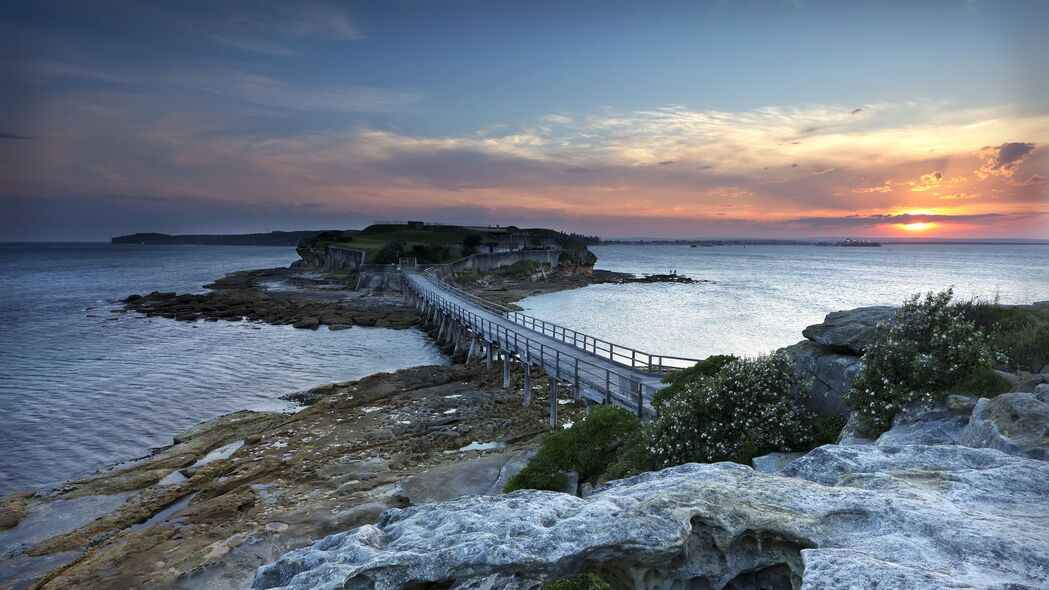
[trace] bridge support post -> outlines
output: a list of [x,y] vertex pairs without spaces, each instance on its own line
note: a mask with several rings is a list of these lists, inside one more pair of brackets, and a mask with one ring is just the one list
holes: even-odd
[[557,379],[553,376],[548,376],[550,387],[550,426],[551,430],[556,430],[557,404]]
[[493,364],[493,348],[491,342],[485,342],[486,356],[486,369],[491,369]]
[[466,364],[469,364],[473,359],[475,355],[475,350],[477,345],[477,341],[476,337],[472,337],[474,338],[470,338],[470,345],[467,354],[466,360]]
[[440,343],[445,332],[447,321],[446,317],[442,315],[440,319],[440,326],[438,331],[437,340]]
[[585,416],[589,416],[590,415],[592,407],[592,402],[589,397],[584,397]]
[[510,357],[509,352],[504,350],[502,353],[503,365],[503,388],[507,390],[510,386]]
[[524,394],[523,405],[526,407],[530,405],[531,399],[531,366],[527,359],[522,359],[522,362],[524,370]]
[[579,361],[578,357],[575,357],[574,362],[574,396],[576,401],[578,401],[581,393],[580,389],[579,372]]
[[643,420],[644,416],[643,401],[643,384],[639,380],[636,384],[636,396],[638,408],[637,413],[639,420]]

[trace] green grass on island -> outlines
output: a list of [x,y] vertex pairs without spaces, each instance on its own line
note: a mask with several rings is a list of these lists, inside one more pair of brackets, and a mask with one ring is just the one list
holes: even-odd
[[570,250],[586,250],[587,242],[596,243],[598,238],[568,234],[547,228],[519,228],[514,226],[483,228],[476,228],[448,225],[396,224],[375,224],[360,230],[326,231],[303,243],[308,246],[319,247],[330,245],[364,251],[366,263],[384,263],[395,262],[398,256],[411,256],[424,263],[443,263],[450,262],[470,253],[488,251],[489,247],[499,244],[515,247],[541,248],[555,246]]

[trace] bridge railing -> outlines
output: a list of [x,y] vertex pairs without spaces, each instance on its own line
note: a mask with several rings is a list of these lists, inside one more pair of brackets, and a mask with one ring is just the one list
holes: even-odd
[[428,269],[427,274],[439,287],[469,301],[481,308],[500,315],[515,323],[590,353],[629,367],[660,374],[691,367],[697,363],[700,359],[650,353],[614,343],[550,322],[531,316],[510,308],[484,299],[446,282]]
[[572,383],[578,391],[596,393],[598,397],[588,396],[597,401],[630,409],[643,419],[654,414],[650,402],[657,389],[629,374],[598,365],[577,354],[566,354],[520,332],[499,324],[429,290],[419,288],[409,275],[404,287],[416,298],[440,310],[461,325],[465,326],[488,341],[496,344],[502,350],[514,354],[526,365],[539,365],[557,380]]

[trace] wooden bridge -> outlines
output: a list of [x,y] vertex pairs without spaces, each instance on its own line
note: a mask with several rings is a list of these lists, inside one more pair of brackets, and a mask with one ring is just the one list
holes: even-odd
[[[482,299],[446,283],[434,274],[404,267],[403,294],[419,311],[425,323],[437,330],[437,340],[454,345],[456,352],[466,351],[468,360],[483,358],[490,368],[496,361],[502,361],[504,389],[510,387],[510,367],[512,362],[520,362],[525,368],[540,367],[549,378],[551,429],[556,425],[558,383],[571,384],[577,399],[581,397],[587,404],[596,403],[615,405],[636,413],[644,421],[655,416],[651,401],[655,393],[664,387],[660,377],[667,372],[692,366],[697,360],[649,353],[618,345],[539,319]],[[524,370],[524,405],[531,403],[531,370]]]

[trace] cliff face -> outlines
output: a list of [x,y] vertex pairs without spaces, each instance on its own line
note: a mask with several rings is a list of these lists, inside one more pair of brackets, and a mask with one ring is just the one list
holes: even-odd
[[356,270],[364,263],[365,255],[364,251],[341,247],[328,244],[319,244],[305,242],[298,244],[297,251],[301,259],[292,266],[329,270]]
[[592,275],[597,260],[597,256],[587,249],[571,249],[562,251],[559,257],[559,263],[558,267],[560,272],[566,275]]

